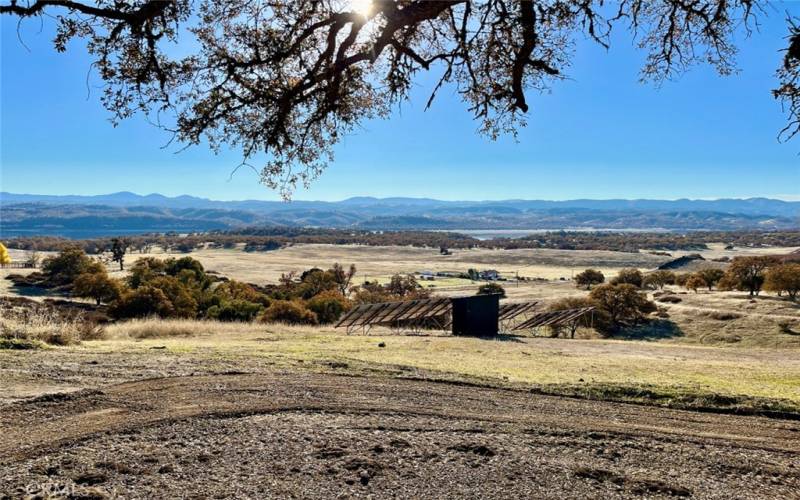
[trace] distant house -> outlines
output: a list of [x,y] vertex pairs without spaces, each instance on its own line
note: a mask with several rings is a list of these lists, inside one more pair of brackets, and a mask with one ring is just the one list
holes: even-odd
[[429,281],[435,280],[435,273],[431,271],[421,271],[417,274],[419,274],[421,279],[424,280],[431,280]]
[[494,270],[484,270],[479,272],[479,277],[481,280],[485,280],[494,281],[499,279],[500,275],[498,271]]

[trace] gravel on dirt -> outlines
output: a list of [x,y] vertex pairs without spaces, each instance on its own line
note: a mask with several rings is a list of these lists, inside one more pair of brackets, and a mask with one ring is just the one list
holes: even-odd
[[537,395],[523,391],[434,382],[279,370],[272,373],[202,375],[155,378],[21,400],[0,406],[0,499],[60,493],[63,498],[535,498],[800,498],[800,421],[701,413]]

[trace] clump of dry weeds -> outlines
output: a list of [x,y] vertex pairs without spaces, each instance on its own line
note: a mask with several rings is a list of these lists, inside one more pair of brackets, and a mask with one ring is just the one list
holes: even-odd
[[742,315],[738,313],[725,311],[712,311],[707,313],[708,317],[716,320],[723,321],[728,321],[742,318]]
[[295,333],[299,334],[318,333],[329,330],[317,326],[303,325],[290,325],[282,323],[265,324],[254,322],[223,322],[212,320],[180,319],[163,319],[152,317],[150,318],[136,319],[109,324],[106,329],[107,338],[125,339],[123,338],[140,339],[181,337],[193,337],[203,335],[227,336],[250,333]]
[[143,319],[137,319],[116,323],[110,327],[109,332],[110,336],[117,338],[126,338],[141,339],[175,337],[189,337],[200,333],[204,322],[188,320],[170,320],[154,318],[147,318]]
[[83,340],[94,340],[104,338],[105,334],[103,327],[91,321],[87,321],[81,314],[63,315],[53,308],[41,306],[43,307],[9,308],[4,308],[0,317],[0,338],[28,342],[42,342],[46,344],[60,346],[76,344]]

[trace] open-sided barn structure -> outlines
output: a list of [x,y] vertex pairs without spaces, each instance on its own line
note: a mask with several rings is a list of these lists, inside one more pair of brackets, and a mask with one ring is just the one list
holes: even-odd
[[400,302],[392,302],[360,305],[352,309],[341,318],[336,327],[346,328],[348,333],[360,330],[366,333],[375,324],[398,330],[415,331],[426,329],[450,330],[453,335],[466,336],[494,336],[503,331],[513,331],[530,330],[544,326],[559,326],[580,320],[587,314],[591,313],[592,308],[574,309],[550,312],[536,312],[537,302],[507,303],[499,304],[500,295],[476,295],[457,297],[441,297]]

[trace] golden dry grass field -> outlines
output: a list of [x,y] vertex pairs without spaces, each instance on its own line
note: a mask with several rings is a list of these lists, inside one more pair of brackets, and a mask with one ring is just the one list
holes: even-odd
[[[192,252],[191,256],[199,260],[207,268],[232,278],[255,282],[276,282],[282,273],[305,270],[314,267],[327,267],[336,261],[346,265],[353,263],[358,267],[358,280],[386,278],[397,273],[403,274],[424,271],[444,271],[465,272],[468,268],[485,269],[495,269],[507,276],[515,276],[518,271],[522,277],[554,279],[566,278],[588,267],[594,267],[610,274],[623,267],[652,268],[668,259],[644,253],[629,253],[605,251],[582,251],[539,249],[501,250],[479,248],[475,249],[453,250],[453,255],[440,255],[437,249],[406,246],[380,247],[352,245],[298,244],[267,252],[244,252],[240,249],[205,249]],[[139,254],[131,254],[129,260],[134,261]],[[164,257],[161,252],[152,255]]]
[[[49,353],[74,353],[87,351],[130,355],[133,360],[152,353],[151,347],[163,347],[171,356],[213,360],[254,357],[298,363],[322,363],[333,360],[378,367],[397,366],[446,376],[543,386],[579,384],[619,384],[629,386],[650,386],[669,391],[689,390],[800,401],[800,306],[767,293],[753,299],[740,292],[689,292],[673,287],[681,303],[660,305],[665,317],[626,333],[624,338],[602,340],[589,330],[579,332],[580,339],[572,340],[514,336],[500,342],[435,335],[407,336],[375,328],[368,336],[351,336],[330,328],[301,328],[273,325],[157,321],[115,324],[107,328],[108,340],[86,342],[78,346],[54,349]],[[541,250],[457,250],[453,256],[440,256],[435,248],[296,245],[271,252],[249,253],[240,250],[203,249],[190,254],[210,270],[235,279],[261,284],[276,282],[282,273],[329,266],[333,263],[356,264],[360,272],[356,279],[385,279],[392,274],[422,271],[459,271],[492,268],[506,274],[550,279],[504,283],[510,301],[538,300],[544,305],[560,298],[588,294],[568,280],[572,273],[590,267],[601,269],[611,278],[621,267],[653,268],[669,257],[641,253]],[[481,283],[447,277],[426,283],[442,295],[472,294]],[[34,394],[52,385],[37,375],[32,381],[22,370],[17,384],[6,385],[4,397]],[[724,250],[722,245],[713,245],[706,258],[758,253],[753,250]],[[1,294],[15,293],[4,279]],[[785,253],[794,249],[776,248],[760,253]],[[131,254],[126,261],[128,266],[144,255]],[[389,346],[383,350],[375,346],[383,338]],[[165,253],[146,254],[163,258]]]
[[[800,487],[798,425],[800,414],[800,306],[766,293],[754,299],[740,292],[689,292],[673,287],[678,303],[662,304],[661,317],[616,339],[600,339],[592,330],[580,330],[576,339],[504,334],[495,339],[455,337],[446,333],[404,334],[378,327],[349,335],[334,328],[272,324],[150,319],[109,324],[97,339],[66,346],[0,352],[0,498],[49,498],[57,495],[87,498],[263,497],[451,497],[494,497],[501,490],[510,498],[649,498],[692,497],[793,498]],[[275,282],[282,273],[355,262],[361,279],[386,279],[394,273],[491,268],[540,280],[504,283],[510,301],[539,300],[543,305],[560,298],[587,294],[568,279],[586,267],[600,268],[610,279],[621,267],[653,268],[665,258],[644,253],[472,250],[441,257],[435,249],[299,245],[272,252],[247,254],[241,250],[202,250],[189,254],[220,275],[260,284]],[[423,282],[442,294],[473,294],[480,283],[451,278]],[[3,280],[0,295],[20,293]],[[712,255],[738,254],[714,247]],[[49,328],[47,322],[19,328]]]
[[441,378],[452,377],[537,385],[594,383],[653,386],[679,391],[684,390],[788,399],[800,403],[800,357],[795,350],[752,349],[740,348],[724,349],[653,342],[648,343],[619,340],[594,340],[588,341],[527,337],[504,337],[500,340],[455,337],[448,335],[397,335],[386,329],[376,328],[364,335],[343,335],[341,331],[330,328],[296,327],[285,325],[243,325],[188,321],[169,322],[146,320],[111,326],[108,330],[109,339],[87,343],[87,347],[102,352],[144,352],[155,346],[164,346],[169,352],[182,353],[212,352],[221,358],[250,356],[284,360],[320,363],[331,361],[369,365],[387,368],[408,367],[436,374]]

